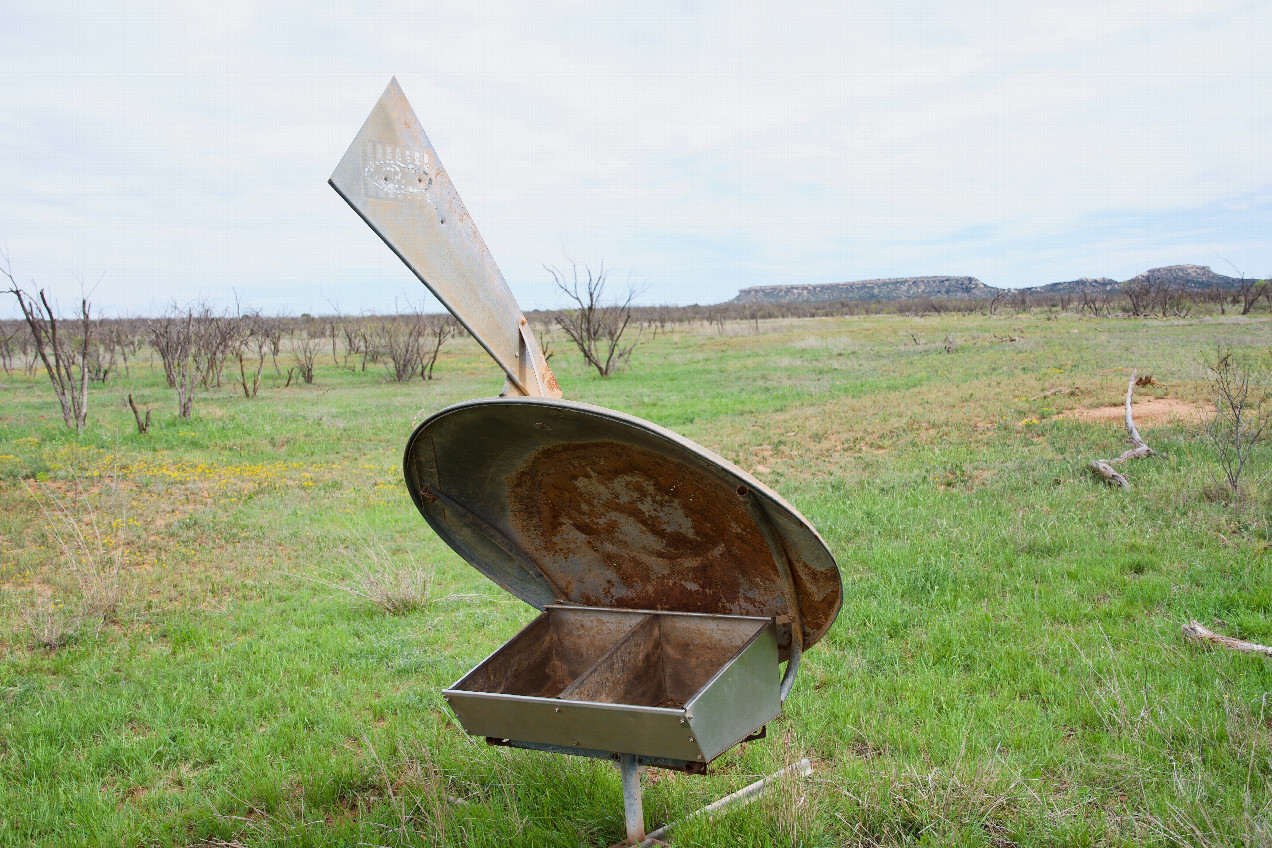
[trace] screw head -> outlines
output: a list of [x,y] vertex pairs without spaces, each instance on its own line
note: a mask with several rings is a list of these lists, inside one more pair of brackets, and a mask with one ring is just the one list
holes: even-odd
[[560,712],[560,708],[559,707],[555,707],[554,710],[555,713],[559,713]]

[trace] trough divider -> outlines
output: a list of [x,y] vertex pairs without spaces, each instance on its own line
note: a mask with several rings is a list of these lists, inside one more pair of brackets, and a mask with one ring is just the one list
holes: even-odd
[[563,700],[582,700],[595,701],[595,698],[576,698],[575,693],[605,671],[606,667],[612,664],[615,657],[627,648],[630,643],[638,639],[652,640],[656,649],[661,650],[659,643],[661,638],[658,625],[658,616],[654,612],[645,615],[621,638],[586,669],[577,676],[557,697]]

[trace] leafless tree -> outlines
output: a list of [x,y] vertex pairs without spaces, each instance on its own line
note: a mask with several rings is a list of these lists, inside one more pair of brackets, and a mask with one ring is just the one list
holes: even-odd
[[212,358],[206,352],[216,344],[222,330],[215,323],[216,315],[205,302],[182,309],[173,303],[163,316],[147,321],[147,331],[152,345],[160,357],[168,385],[177,391],[179,416],[187,420],[192,413],[195,388],[201,384],[206,385],[207,371],[212,365]]
[[1252,280],[1241,276],[1239,292],[1241,303],[1241,315],[1247,315],[1261,299],[1268,298],[1272,304],[1272,291],[1267,280]]
[[268,342],[272,363],[277,376],[281,376],[282,373],[277,360],[280,353],[284,337],[290,334],[290,330],[286,324],[286,319],[279,317],[272,317],[258,316],[256,323],[257,331],[263,335]]
[[708,324],[716,328],[718,335],[724,336],[729,315],[726,304],[718,304],[708,308],[707,313]]
[[90,304],[86,297],[81,298],[79,321],[69,327],[59,321],[43,289],[35,296],[20,288],[13,275],[8,255],[0,251],[0,273],[9,280],[10,291],[17,299],[30,332],[36,355],[44,365],[60,405],[65,424],[80,433],[86,425],[88,393],[90,371],[88,360],[94,326],[90,316]]
[[208,360],[203,382],[204,388],[221,387],[224,365],[238,345],[248,326],[241,320],[241,315],[233,316],[223,313],[210,315],[210,323],[204,343],[197,353]]
[[552,266],[544,266],[557,286],[576,305],[558,316],[558,323],[582,354],[586,362],[596,368],[602,378],[626,366],[640,338],[639,333],[625,345],[623,338],[632,319],[632,302],[641,292],[629,283],[625,295],[611,303],[606,301],[605,293],[609,272],[602,264],[595,273],[589,266],[584,266],[584,274],[581,279],[577,263],[570,259],[571,270],[568,277],[562,270]]
[[[293,342],[291,350],[294,364],[301,377],[306,384],[313,384],[315,377],[315,363],[323,340],[321,335],[312,335],[308,332],[302,331]],[[322,327],[316,329],[321,332]]]
[[16,322],[0,322],[0,365],[8,375],[12,373],[15,349],[21,344],[19,337],[23,330],[22,325]]
[[1079,312],[1090,310],[1092,317],[1098,317],[1102,312],[1107,315],[1110,310],[1110,298],[1107,292],[1088,287],[1084,287],[1081,291],[1080,298]]
[[1171,317],[1184,318],[1189,317],[1194,306],[1194,298],[1184,285],[1172,286],[1164,284],[1158,287],[1157,297],[1162,317]]
[[1137,278],[1126,282],[1122,286],[1122,292],[1127,298],[1129,302],[1131,315],[1136,316],[1144,316],[1149,314],[1152,308],[1156,293],[1153,285],[1147,279]]
[[[420,359],[420,377],[425,380],[432,380],[434,369],[442,347],[446,341],[455,336],[458,325],[454,318],[448,315],[423,316],[421,323],[421,333],[422,339]],[[426,349],[424,345],[429,345],[432,349]]]
[[[246,398],[256,397],[258,393],[265,356],[272,346],[264,330],[267,319],[262,318],[258,312],[239,315],[240,330],[236,337],[232,355],[238,360],[240,373],[240,385]],[[255,368],[249,385],[247,374],[247,367]]]
[[[355,318],[348,317],[340,319],[339,328],[345,342],[343,358],[340,365],[347,368],[349,356],[363,352],[362,347],[365,336],[361,329],[361,321]],[[364,356],[363,370],[365,371],[365,358]]]
[[421,321],[409,320],[404,321],[391,318],[381,320],[375,329],[374,336],[374,344],[377,352],[384,356],[386,369],[395,382],[404,382],[418,371],[423,341]]
[[1215,409],[1215,416],[1207,422],[1203,431],[1205,440],[1216,456],[1231,494],[1235,497],[1240,496],[1240,479],[1249,463],[1253,449],[1261,441],[1272,418],[1272,392],[1267,375],[1248,359],[1241,359],[1224,345],[1219,345],[1213,360],[1203,360],[1207,372],[1207,384]]

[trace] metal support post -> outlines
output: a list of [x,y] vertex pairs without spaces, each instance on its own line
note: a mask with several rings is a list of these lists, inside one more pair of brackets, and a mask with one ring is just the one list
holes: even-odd
[[627,840],[628,845],[638,845],[646,840],[643,812],[642,793],[639,777],[639,768],[635,754],[621,754],[619,758],[619,766],[621,773]]

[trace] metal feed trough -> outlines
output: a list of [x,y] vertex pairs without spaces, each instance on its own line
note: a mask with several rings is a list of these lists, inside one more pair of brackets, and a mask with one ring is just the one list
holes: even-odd
[[[464,728],[492,744],[613,759],[622,771],[628,843],[645,842],[638,767],[655,766],[703,774],[712,760],[742,740],[761,736],[793,686],[801,654],[824,636],[840,610],[842,588],[836,562],[815,530],[777,494],[726,460],[661,426],[611,410],[561,399],[560,389],[522,313],[395,79],[391,82],[329,182],[501,366],[506,378],[502,396],[462,402],[432,415],[413,431],[403,458],[406,484],[421,514],[444,541],[493,582],[543,612],[443,694]],[[753,797],[764,781],[734,795]]]

